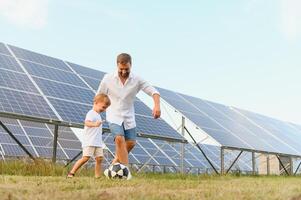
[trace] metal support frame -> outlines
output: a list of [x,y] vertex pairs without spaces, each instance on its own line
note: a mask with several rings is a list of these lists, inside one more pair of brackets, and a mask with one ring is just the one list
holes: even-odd
[[256,162],[255,153],[253,150],[252,155],[252,174],[255,175],[256,175]]
[[290,175],[286,168],[282,162],[279,156],[277,155],[276,154],[277,159],[278,159],[280,164],[283,168],[287,175]]
[[53,141],[53,153],[52,162],[55,163],[56,163],[57,151],[57,147],[58,133],[58,125],[55,125],[54,129],[54,133],[53,138],[54,136]]
[[81,151],[73,157],[70,161],[68,161],[64,167],[66,167],[71,163],[77,159],[82,153],[82,151]]
[[200,146],[196,141],[192,135],[191,134],[185,126],[184,128],[185,130],[189,135],[197,147],[201,152],[212,168],[215,172],[217,174],[219,174],[218,170],[216,169],[210,160]]
[[35,160],[34,156],[27,150],[24,146],[14,135],[2,122],[1,120],[0,123],[0,124],[3,128],[11,137],[22,149],[32,160]]
[[301,160],[300,162],[296,169],[294,173],[294,175],[296,175],[301,165]]
[[244,151],[240,151],[240,152],[233,162],[232,163],[229,168],[226,172],[226,174],[229,172],[239,158],[243,152]]
[[289,169],[289,174],[292,175],[294,174],[293,167],[293,158],[291,157],[289,157],[290,168]]
[[270,157],[268,153],[267,156],[267,175],[270,175]]
[[220,158],[221,156],[221,161],[220,166],[221,164],[220,169],[220,174],[223,175],[224,173],[224,149],[225,148],[221,147],[220,155],[221,153]]
[[[183,142],[181,145],[181,172],[183,175],[185,171],[184,168],[184,163],[185,149],[185,145]],[[183,115],[182,118],[181,131],[183,138],[185,134],[185,118]]]
[[166,144],[162,144],[154,154],[150,156],[150,158],[138,169],[137,173],[140,173],[148,164],[153,158],[154,156],[160,152],[160,148],[161,150],[165,145]]

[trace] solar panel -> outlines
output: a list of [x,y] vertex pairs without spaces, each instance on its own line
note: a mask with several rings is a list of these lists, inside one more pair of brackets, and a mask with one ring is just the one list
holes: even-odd
[[103,77],[105,73],[101,71],[89,68],[76,64],[68,62],[67,62],[70,67],[79,74],[83,76],[93,78],[99,80],[101,80]]
[[3,43],[0,43],[0,53],[2,54],[11,55]]
[[0,68],[2,69],[6,69],[15,71],[20,72],[24,72],[18,64],[16,60],[14,60],[16,59],[10,56],[0,54]]
[[10,45],[9,44],[9,48],[13,51],[17,58],[19,58],[25,60],[34,62],[59,69],[67,71],[71,71],[69,68],[62,60],[48,56],[37,53],[27,50],[17,47]]
[[43,79],[38,78],[34,78],[35,81],[39,87],[43,92],[46,96],[58,98],[66,100],[69,100],[81,103],[85,103],[92,106],[93,98],[95,95],[91,90],[87,88],[87,89],[61,83],[59,83]]
[[96,79],[84,76],[81,76],[87,84],[91,87],[96,91],[97,91],[100,83],[101,79]]
[[45,118],[56,119],[58,119],[57,118],[53,111],[47,104],[43,97],[40,95],[31,94],[29,93],[16,91],[3,88],[0,88],[0,111],[5,112],[15,113]]
[[38,91],[37,90],[26,74],[13,72],[5,70],[0,69],[0,87],[5,87],[7,88],[20,90],[28,92],[37,93],[38,95]]
[[[212,102],[207,101],[194,97],[170,91],[162,88],[158,88],[163,98],[169,104],[175,108],[209,135],[224,146],[243,148],[271,152],[275,152],[296,155],[300,155],[301,151],[297,150],[294,147],[301,144],[294,143],[292,140],[285,139],[286,136],[282,134],[270,134],[255,124],[250,122],[247,118],[239,114],[232,109],[226,106]],[[287,128],[285,132],[290,132]],[[260,121],[264,123],[264,120]],[[300,138],[301,134],[299,134]]]
[[57,81],[63,83],[65,83],[81,87],[83,87],[87,88],[86,84],[76,75],[72,72],[70,72],[54,68],[50,67],[46,67],[46,66],[35,63],[30,62],[21,60],[22,65],[24,66],[29,73],[30,74],[34,76],[39,77],[46,79]]

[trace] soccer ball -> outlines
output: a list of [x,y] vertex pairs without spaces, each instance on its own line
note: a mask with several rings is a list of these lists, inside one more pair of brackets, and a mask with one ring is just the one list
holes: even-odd
[[104,174],[107,178],[112,179],[123,179],[130,180],[132,177],[130,171],[127,166],[124,165],[120,163],[116,163],[112,165],[104,171]]

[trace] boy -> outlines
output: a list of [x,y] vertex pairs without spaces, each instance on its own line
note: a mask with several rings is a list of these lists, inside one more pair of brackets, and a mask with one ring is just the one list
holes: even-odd
[[101,168],[101,164],[103,157],[103,153],[102,130],[102,124],[103,122],[99,113],[103,112],[110,106],[111,102],[108,96],[104,94],[99,94],[94,97],[93,109],[88,112],[86,116],[84,124],[85,124],[84,131],[83,140],[82,138],[83,157],[75,163],[71,171],[68,173],[67,178],[72,178],[75,174],[78,169],[90,159],[90,157],[94,156],[96,161],[95,166],[95,178],[99,178],[101,173],[100,174]]

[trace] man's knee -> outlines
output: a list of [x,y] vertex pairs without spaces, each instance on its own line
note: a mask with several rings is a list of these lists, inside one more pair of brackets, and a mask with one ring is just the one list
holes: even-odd
[[121,146],[125,144],[125,140],[123,136],[116,136],[115,138],[115,142],[117,146]]
[[136,142],[135,140],[127,140],[126,142],[128,147],[134,148],[133,147],[135,146]]

